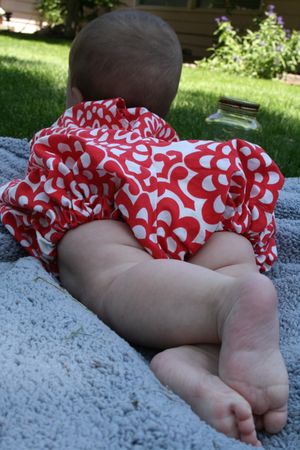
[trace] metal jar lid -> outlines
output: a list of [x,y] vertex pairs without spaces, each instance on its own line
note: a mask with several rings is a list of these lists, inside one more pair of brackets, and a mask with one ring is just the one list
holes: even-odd
[[239,99],[231,98],[221,96],[218,102],[219,107],[223,110],[240,114],[252,115],[252,116],[256,115],[259,109],[260,105],[256,103],[246,101]]

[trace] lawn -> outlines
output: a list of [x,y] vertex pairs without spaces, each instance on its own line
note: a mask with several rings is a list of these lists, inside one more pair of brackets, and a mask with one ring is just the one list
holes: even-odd
[[[217,100],[220,95],[232,96],[260,103],[261,107],[258,118],[262,126],[262,131],[258,136],[256,142],[264,147],[277,163],[285,176],[300,176],[300,86],[290,86],[279,81],[257,80],[184,67],[179,92],[167,119],[179,133],[182,139],[205,139],[210,137],[204,121],[205,117],[215,111]],[[63,112],[65,103],[65,89],[67,74],[68,42],[39,40],[0,32],[0,136],[10,136],[29,139],[35,131],[52,123]]]

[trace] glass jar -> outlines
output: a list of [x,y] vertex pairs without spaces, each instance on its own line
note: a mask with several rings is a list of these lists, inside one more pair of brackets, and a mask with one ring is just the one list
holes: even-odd
[[218,110],[216,112],[205,119],[208,131],[208,138],[217,141],[225,141],[237,138],[246,140],[255,143],[258,133],[261,129],[261,126],[256,118],[260,105],[255,103],[251,103],[247,101],[225,97],[220,97],[218,104]]

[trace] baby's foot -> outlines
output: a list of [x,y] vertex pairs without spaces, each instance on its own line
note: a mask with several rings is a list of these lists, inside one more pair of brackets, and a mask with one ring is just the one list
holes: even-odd
[[[232,296],[232,304],[225,314],[221,311],[221,316],[223,321],[220,327],[220,335],[222,343],[219,365],[219,374],[223,382],[242,395],[250,404],[254,415],[259,416],[266,431],[273,433],[279,432],[286,425],[287,415],[288,385],[287,373],[283,359],[279,349],[279,328],[277,314],[277,297],[275,289],[271,281],[266,276],[255,274],[236,282],[236,289]],[[224,304],[224,308],[229,307]]]
[[217,375],[218,365],[219,347],[212,345],[194,346],[189,345],[165,350],[154,357],[151,362],[151,368],[161,382],[169,387],[189,404],[197,415],[217,430],[231,437],[237,438],[246,443],[256,446],[261,445],[257,438],[252,412],[249,403],[240,395],[225,384]]

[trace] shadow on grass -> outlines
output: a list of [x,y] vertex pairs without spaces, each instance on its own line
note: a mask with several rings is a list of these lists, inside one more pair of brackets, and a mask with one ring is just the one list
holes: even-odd
[[31,138],[34,132],[53,123],[63,111],[65,107],[65,78],[63,73],[54,75],[52,68],[46,64],[23,60],[10,56],[0,56],[0,136],[8,136],[22,138]]
[[29,41],[43,42],[49,44],[59,44],[63,45],[70,46],[72,39],[68,39],[64,38],[48,36],[43,36],[36,34],[30,34],[18,32],[14,32],[2,30],[1,32],[0,30],[0,37],[2,36],[6,36],[16,40]]
[[[285,176],[290,177],[300,176],[300,132],[299,121],[283,114],[270,112],[262,107],[257,118],[262,126],[262,132],[258,133],[255,142],[266,150],[268,153],[276,162]],[[212,139],[211,132],[205,122],[205,118],[216,111],[219,96],[198,90],[185,90],[179,93],[174,105],[167,118],[170,123],[178,133],[181,139]]]

